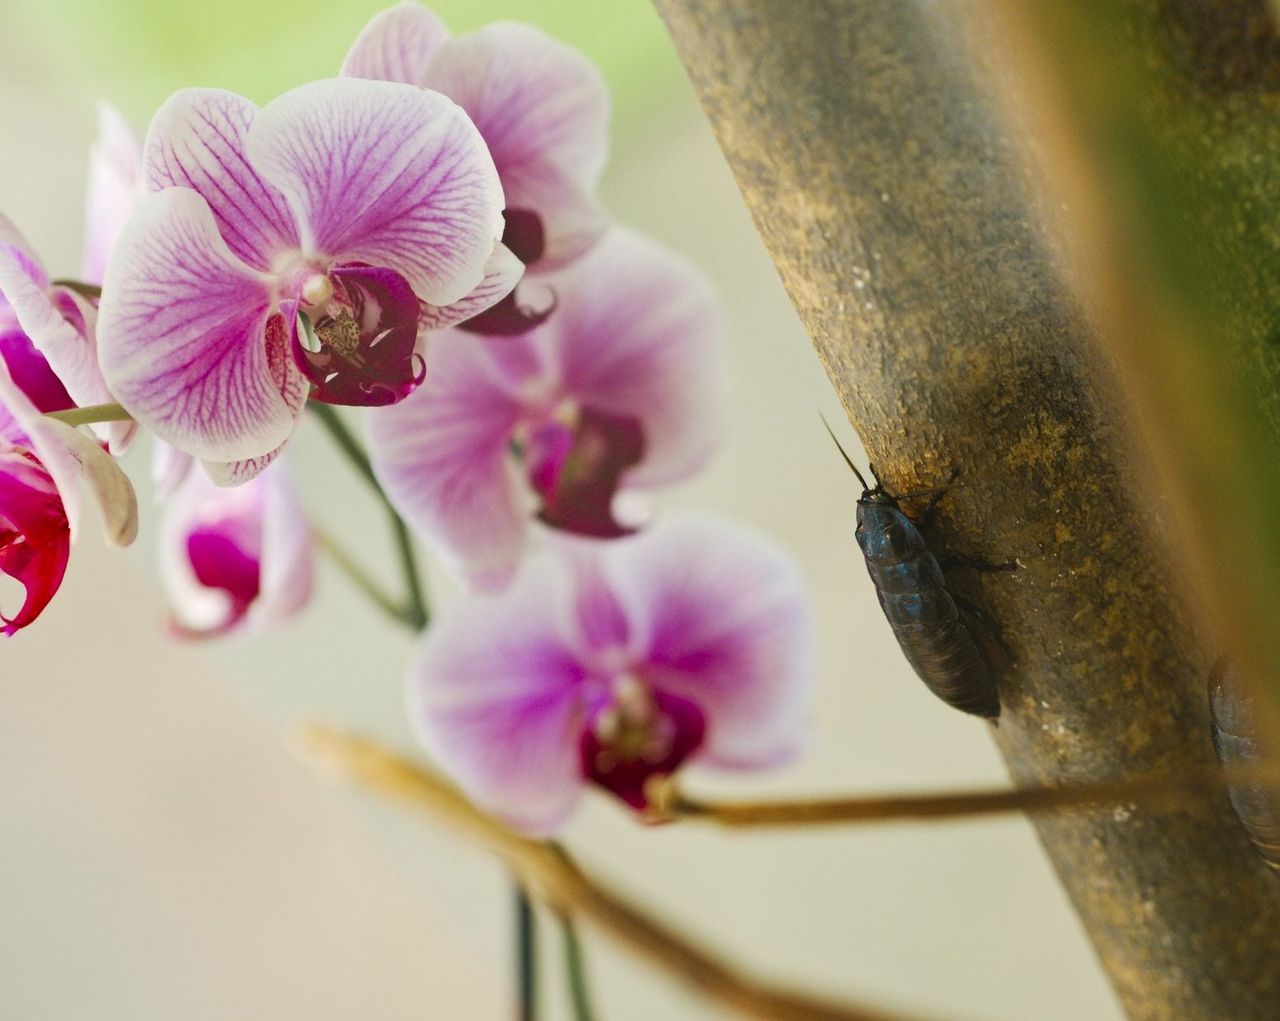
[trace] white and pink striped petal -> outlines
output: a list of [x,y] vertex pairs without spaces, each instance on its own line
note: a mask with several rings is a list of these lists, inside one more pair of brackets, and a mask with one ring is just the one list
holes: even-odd
[[423,386],[397,405],[368,412],[369,451],[381,484],[407,521],[473,586],[489,589],[504,586],[522,555],[529,535],[529,502],[509,446],[522,409],[512,390],[514,380],[503,372],[501,345],[508,343],[448,332],[433,337],[427,351],[427,378]]
[[119,401],[160,439],[200,458],[223,462],[258,457],[280,446],[293,433],[300,410],[296,369],[287,355],[286,325],[277,317],[272,279],[242,262],[228,247],[204,198],[188,188],[170,188],[147,197],[125,231],[109,270],[100,308],[99,328],[102,368]]
[[151,192],[173,187],[191,188],[207,202],[224,242],[239,259],[260,271],[269,272],[281,256],[299,248],[299,231],[283,194],[269,183],[250,162],[246,149],[246,139],[260,112],[254,103],[234,93],[220,89],[193,88],[181,90],[170,97],[155,115],[147,135],[144,152],[146,183]]
[[508,246],[535,272],[554,271],[584,254],[603,236],[609,222],[595,195],[608,154],[609,92],[599,70],[581,54],[530,25],[502,22],[453,38],[434,14],[416,3],[406,2],[375,15],[358,38],[342,67],[342,75],[414,84],[438,91],[458,102],[478,128],[494,158],[506,197]]
[[543,250],[533,264],[540,273],[563,266],[584,254],[603,236],[609,222],[595,195],[608,155],[609,93],[598,68],[580,53],[530,25],[502,22],[451,39],[434,52],[421,83],[448,96],[465,109],[488,144],[501,179],[508,209],[531,212],[541,219]]
[[349,78],[314,82],[289,91],[262,109],[248,130],[246,150],[255,170],[284,194],[299,225],[304,253],[336,263],[358,262],[393,270],[405,278],[421,300],[443,306],[462,298],[482,281],[487,263],[502,232],[503,193],[484,142],[464,112],[444,96],[404,84]]
[[117,109],[105,102],[98,105],[98,134],[90,150],[85,210],[85,230],[81,279],[92,285],[101,285],[110,256],[127,221],[145,194],[141,141]]
[[562,388],[584,404],[615,415],[634,415],[641,424],[645,446],[643,459],[626,477],[626,486],[665,486],[689,477],[704,466],[718,443],[727,392],[727,334],[720,302],[705,275],[687,260],[634,232],[616,230],[563,278],[556,278],[558,306],[546,329],[554,333]]
[[[10,317],[30,340],[76,405],[85,406],[112,402],[114,398],[99,367],[95,338],[96,311],[88,301],[68,289],[51,285],[48,274],[32,248],[14,224],[0,215],[0,295],[7,310],[2,318]],[[120,453],[133,431],[132,423],[111,423],[95,431],[111,442],[113,450]]]
[[402,83],[418,86],[425,85],[423,77],[431,57],[449,37],[448,30],[435,14],[412,0],[405,0],[395,6],[376,14],[362,31],[348,53],[341,70],[342,76]]
[[448,305],[438,306],[421,303],[418,327],[421,334],[441,330],[474,318],[498,304],[512,292],[524,274],[525,266],[508,247],[498,241],[485,267],[485,274],[480,284],[461,299]]
[[579,657],[558,627],[563,605],[572,594],[560,565],[545,559],[529,565],[517,582],[502,597],[475,596],[432,624],[408,677],[407,692],[410,719],[424,744],[474,800],[523,830],[540,835],[552,833],[564,823],[580,798],[583,781],[579,765],[578,740],[585,720],[584,669]]
[[630,649],[635,661],[644,663],[643,675],[652,686],[695,702],[708,717],[704,761],[722,768],[745,769],[775,766],[798,755],[807,731],[813,644],[805,585],[796,564],[778,548],[746,530],[718,520],[685,517],[607,548],[601,562],[630,622]]

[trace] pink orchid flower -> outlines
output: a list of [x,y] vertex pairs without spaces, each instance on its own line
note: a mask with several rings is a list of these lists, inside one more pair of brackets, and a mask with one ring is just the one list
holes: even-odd
[[[435,14],[415,2],[404,2],[374,16],[356,40],[342,67],[343,76],[408,83],[442,92],[459,104],[474,121],[494,158],[507,200],[504,244],[533,275],[560,269],[586,253],[604,234],[609,223],[595,196],[608,152],[609,93],[599,70],[584,56],[527,24],[496,23],[469,34],[453,37]],[[429,314],[429,327],[436,330],[480,314],[469,326],[488,334],[524,332],[549,315],[551,301],[543,301],[541,311],[519,305],[513,289],[506,298],[491,308],[464,303]]]
[[161,528],[162,575],[173,607],[175,632],[186,637],[209,637],[235,631],[260,630],[279,625],[305,607],[311,595],[314,569],[313,543],[298,494],[285,462],[279,459],[266,470],[238,488],[219,487],[202,472],[189,472],[167,502]]
[[595,537],[616,537],[629,532],[612,514],[616,490],[670,485],[693,474],[707,459],[716,441],[724,371],[723,323],[711,287],[693,267],[650,242],[618,230],[555,280],[560,299],[555,317],[522,337],[488,338],[449,330],[433,336],[428,349],[428,382],[402,404],[369,413],[370,452],[379,480],[401,514],[478,588],[497,588],[506,583],[525,550],[534,516],[553,528]]
[[[97,305],[90,289],[54,283],[33,248],[12,222],[0,215],[0,351],[14,379],[42,412],[115,401],[99,369],[95,333]],[[117,110],[102,103],[99,108],[99,133],[91,151],[87,193],[83,282],[91,286],[100,284],[108,256],[121,227],[140,199],[141,146]],[[126,448],[137,429],[132,422],[95,424],[94,430],[118,455]]]
[[811,674],[811,637],[805,589],[794,563],[772,544],[721,522],[689,520],[664,524],[615,544],[593,544],[567,540],[531,559],[502,596],[475,595],[431,626],[407,681],[411,718],[425,746],[474,800],[524,831],[552,834],[570,816],[586,783],[598,784],[637,810],[646,808],[645,786],[650,777],[670,775],[688,760],[732,771],[774,767],[796,755],[803,741]]
[[503,192],[480,134],[457,105],[437,93],[394,83],[347,79],[314,82],[292,90],[261,109],[233,92],[196,88],[178,92],[157,112],[144,143],[144,170],[150,193],[125,229],[108,270],[100,307],[99,332],[102,369],[121,403],[162,440],[209,463],[224,484],[240,483],[265,467],[293,433],[307,396],[332,403],[371,405],[397,402],[422,382],[422,361],[415,351],[421,302],[446,307],[480,284],[502,229]]
[[86,197],[82,280],[91,285],[102,285],[110,256],[126,223],[145,195],[141,141],[120,113],[109,104],[101,103],[98,109],[98,133],[90,151]]
[[129,545],[137,533],[137,504],[131,484],[111,456],[94,439],[62,422],[44,416],[7,367],[7,359],[0,359],[0,571],[22,584],[26,599],[13,617],[0,613],[0,633],[10,636],[34,621],[52,599],[62,582],[79,519],[81,486],[86,486],[99,509],[108,541],[116,545]]

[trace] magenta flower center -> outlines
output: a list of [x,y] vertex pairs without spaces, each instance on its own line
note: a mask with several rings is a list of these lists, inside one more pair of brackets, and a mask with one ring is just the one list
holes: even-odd
[[43,354],[38,351],[25,333],[18,329],[0,330],[0,356],[4,361],[14,382],[39,410],[44,413],[66,410],[75,406],[62,383],[53,372]]
[[616,522],[611,506],[624,472],[641,461],[644,448],[642,429],[638,419],[565,402],[542,420],[529,425],[518,442],[530,483],[541,502],[539,519],[553,527],[579,534],[603,538],[619,537],[634,531]]
[[[460,330],[494,336],[514,336],[527,333],[547,320],[555,309],[554,299],[542,309],[520,304],[517,295],[518,287],[493,306],[456,326]],[[503,213],[505,224],[501,242],[527,267],[539,260],[545,250],[545,235],[541,217],[531,210],[507,209]]]
[[195,577],[204,587],[222,590],[229,596],[241,615],[258,595],[260,590],[260,566],[256,558],[237,543],[235,538],[219,531],[215,526],[193,530],[187,541],[188,553]]
[[8,636],[34,621],[52,598],[61,584],[69,557],[70,533],[65,510],[49,475],[41,463],[29,452],[13,449],[0,469],[0,556],[0,571],[19,582],[25,591],[25,600],[13,617],[0,613],[1,631]]
[[650,777],[670,775],[703,744],[706,733],[706,718],[701,709],[689,699],[653,689],[634,676],[627,674],[615,681],[608,697],[597,707],[581,737],[579,746],[583,776],[608,790],[635,809],[644,810],[648,804],[644,788]]
[[232,628],[243,619],[261,592],[261,528],[255,515],[237,514],[208,521],[190,530],[186,542],[187,555],[194,577],[204,587],[222,592],[226,595],[229,607],[225,620],[205,634],[220,634]]
[[336,267],[326,275],[310,275],[300,286],[304,320],[293,333],[292,346],[293,359],[312,385],[310,398],[328,403],[361,406],[383,406],[397,403],[420,385],[425,376],[425,363],[416,351],[419,311],[419,301],[406,280],[393,270],[359,265]]

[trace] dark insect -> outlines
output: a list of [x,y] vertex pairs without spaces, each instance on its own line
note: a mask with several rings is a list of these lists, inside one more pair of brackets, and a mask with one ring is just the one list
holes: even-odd
[[878,479],[871,488],[826,425],[841,454],[864,488],[857,504],[855,537],[863,554],[881,606],[905,656],[927,687],[947,704],[967,713],[994,720],[1001,714],[997,688],[967,626],[961,620],[956,600],[947,588],[940,562],[930,553],[918,526],[900,509],[899,498],[887,492]]
[[[1254,763],[1262,758],[1253,698],[1247,692],[1235,671],[1224,658],[1214,665],[1209,678],[1209,691],[1213,745],[1219,761],[1225,765]],[[1280,871],[1280,807],[1272,790],[1263,784],[1244,782],[1228,785],[1228,796],[1234,810],[1257,850],[1271,868]]]

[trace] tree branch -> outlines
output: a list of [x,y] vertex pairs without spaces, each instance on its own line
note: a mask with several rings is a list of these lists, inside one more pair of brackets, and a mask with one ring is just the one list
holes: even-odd
[[[1045,242],[1020,140],[1011,138],[968,57],[959,20],[972,5],[924,1],[656,0],[785,285],[874,463],[894,491],[931,486],[957,469],[965,483],[943,504],[931,537],[937,548],[1020,562],[1020,571],[965,579],[958,592],[993,613],[1013,651],[1013,663],[994,663],[1003,711],[994,736],[1019,786],[1096,782],[1119,775],[1202,770],[1211,757],[1205,688],[1210,656],[1198,647],[1179,579],[1165,560],[1149,484],[1120,447],[1133,430],[1077,301],[1061,278],[1058,255]],[[1036,827],[1131,1018],[1273,1019],[1280,996],[1280,895],[1221,795],[1168,812],[1041,817]]]

